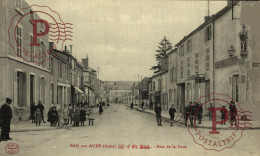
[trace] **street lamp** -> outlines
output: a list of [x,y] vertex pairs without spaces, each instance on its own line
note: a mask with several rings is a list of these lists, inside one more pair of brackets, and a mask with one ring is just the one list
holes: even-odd
[[235,50],[233,46],[231,45],[228,50],[228,54],[231,59],[234,55],[235,51]]

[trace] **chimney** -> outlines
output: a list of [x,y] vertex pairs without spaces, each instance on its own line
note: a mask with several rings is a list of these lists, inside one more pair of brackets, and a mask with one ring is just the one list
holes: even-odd
[[67,46],[65,45],[64,53],[65,52],[67,52]]
[[204,16],[204,22],[208,21],[210,18],[210,16]]
[[232,2],[233,3],[233,5],[235,0],[227,0],[227,6],[232,6]]
[[54,44],[54,42],[49,42],[49,49],[52,50],[53,50]]
[[88,69],[89,62],[88,57],[87,55],[85,59],[82,59],[82,63],[84,68],[87,69]]
[[70,45],[70,52],[72,56],[72,45]]

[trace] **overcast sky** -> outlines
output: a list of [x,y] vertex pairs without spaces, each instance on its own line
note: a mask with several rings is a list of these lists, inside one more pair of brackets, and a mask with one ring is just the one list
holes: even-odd
[[[91,67],[97,70],[99,66],[100,79],[104,80],[115,81],[125,80],[126,81],[138,81],[138,75],[145,76],[150,76],[154,73],[149,69],[156,64],[154,55],[158,44],[165,35],[171,42],[174,45],[203,22],[204,18],[207,14],[207,1],[194,1],[144,0],[75,0],[25,0],[30,4],[47,5],[52,9],[58,12],[64,22],[73,23],[73,43],[65,42],[66,45],[73,44],[73,56],[80,60],[88,55]],[[210,15],[214,14],[226,5],[227,1],[214,1],[210,3]]]

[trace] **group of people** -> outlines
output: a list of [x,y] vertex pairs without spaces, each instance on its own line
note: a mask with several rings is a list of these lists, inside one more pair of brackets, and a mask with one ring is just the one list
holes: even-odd
[[185,107],[183,113],[185,121],[185,125],[187,126],[188,119],[190,122],[190,126],[193,126],[196,122],[196,118],[198,121],[197,125],[198,124],[201,124],[202,119],[203,115],[203,108],[201,103],[191,102],[189,102],[189,105]]
[[55,126],[58,124],[59,127],[60,123],[63,127],[64,125],[66,126],[70,124],[74,126],[74,127],[85,126],[85,122],[87,119],[87,117],[89,121],[89,125],[94,122],[93,107],[86,109],[84,105],[79,106],[75,106],[75,108],[70,104],[69,106],[65,105],[64,106],[60,113],[56,110],[56,107],[51,107],[48,113],[48,122],[50,122],[50,126]]
[[[199,102],[189,102],[189,105],[185,107],[184,106],[183,113],[184,120],[186,127],[188,122],[189,122],[191,127],[192,126],[198,121],[197,124],[202,124],[203,112],[203,108],[201,103]],[[230,101],[229,110],[229,112],[225,107],[227,106],[222,106],[222,109],[220,110],[221,114],[221,124],[225,124],[225,123],[229,118],[230,120],[231,126],[233,126],[233,122],[237,127],[236,114],[237,116],[237,109],[234,101]],[[161,114],[162,110],[160,104],[156,103],[155,106],[154,110],[156,115],[156,118],[158,126],[162,126],[161,122],[162,122]],[[170,126],[173,126],[176,110],[172,104],[171,107],[169,109],[169,114],[171,122]],[[208,109],[209,113],[208,111],[209,120],[212,120],[212,113],[211,109]],[[213,107],[211,102],[209,108],[212,107]]]
[[[162,110],[161,106],[158,104],[156,104],[155,107],[154,112],[155,110],[156,118],[158,126],[162,126],[161,122],[162,122],[161,112]],[[176,110],[174,107],[174,105],[171,105],[170,109],[169,110],[169,114],[171,122],[169,123],[171,123],[170,126],[173,126],[175,116]]]
[[[85,126],[85,122],[88,117],[89,123],[89,125],[93,125],[94,119],[93,110],[92,110],[94,106],[89,107],[89,106],[82,102],[78,102],[74,107],[70,104],[69,103],[68,108],[66,104],[63,105],[63,109],[58,111],[56,107],[56,106],[51,107],[48,112],[48,120],[46,121],[50,122],[50,126],[58,126],[62,125],[62,126],[70,124],[76,127],[81,126]],[[36,123],[36,126],[40,126],[42,121],[45,123],[44,118],[44,107],[41,101],[40,100],[36,106],[34,101],[31,105],[31,119],[32,123]],[[103,107],[105,104],[104,102],[100,102],[99,107],[99,114],[101,115],[103,112]],[[85,108],[88,107],[88,109]]]
[[44,107],[41,101],[38,101],[38,102],[37,106],[34,101],[31,105],[31,110],[30,108],[31,112],[31,119],[32,123],[36,123],[36,127],[37,126],[39,125],[39,127],[42,121],[44,122],[42,123],[45,123],[44,118],[44,112],[43,114],[44,110]]

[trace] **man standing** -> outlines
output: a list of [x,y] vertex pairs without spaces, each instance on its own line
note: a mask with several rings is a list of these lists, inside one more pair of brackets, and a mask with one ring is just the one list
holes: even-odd
[[221,115],[221,125],[225,124],[223,125],[225,125],[226,120],[227,116],[226,118],[227,110],[225,107],[227,106],[222,106],[221,111],[220,109]]
[[13,139],[9,137],[10,128],[10,124],[12,117],[12,110],[10,106],[11,102],[12,104],[12,99],[8,98],[6,98],[6,103],[1,106],[0,111],[0,117],[1,133],[1,137],[3,141],[11,140]]
[[155,110],[157,122],[158,124],[158,126],[162,126],[161,123],[161,119],[162,121],[161,116],[161,112],[162,110],[160,105],[158,104],[156,104]]
[[229,111],[230,121],[231,122],[231,126],[233,126],[233,122],[235,122],[235,126],[237,126],[236,116],[237,114],[237,109],[235,105],[235,102],[234,101],[230,101]]
[[153,103],[154,102],[150,101],[150,110],[154,109],[153,108]]
[[44,119],[44,115],[43,110],[44,112],[44,106],[42,104],[40,100],[38,102],[37,108],[39,108],[41,112],[42,116],[43,123],[46,123]]
[[184,113],[183,113],[185,121],[185,125],[187,126],[188,119],[190,115],[191,110],[191,106],[192,102],[189,102],[189,105],[184,108]]
[[[195,113],[196,113],[197,105],[194,102],[193,105],[191,106],[191,112],[190,112],[190,125],[193,126],[193,123],[195,123],[196,122],[196,118],[194,118],[195,117]],[[194,122],[193,121],[194,121]]]
[[201,124],[201,122],[203,115],[203,111],[202,104],[201,103],[197,103],[197,111],[198,109],[197,113],[197,117],[199,121],[198,124]]
[[35,123],[35,116],[34,115],[37,109],[36,104],[35,106],[35,102],[32,102],[30,112],[31,110],[31,117],[32,123]]
[[173,126],[174,118],[174,117],[176,110],[173,106],[172,104],[170,110],[169,108],[169,113],[171,121],[171,125],[169,126]]

